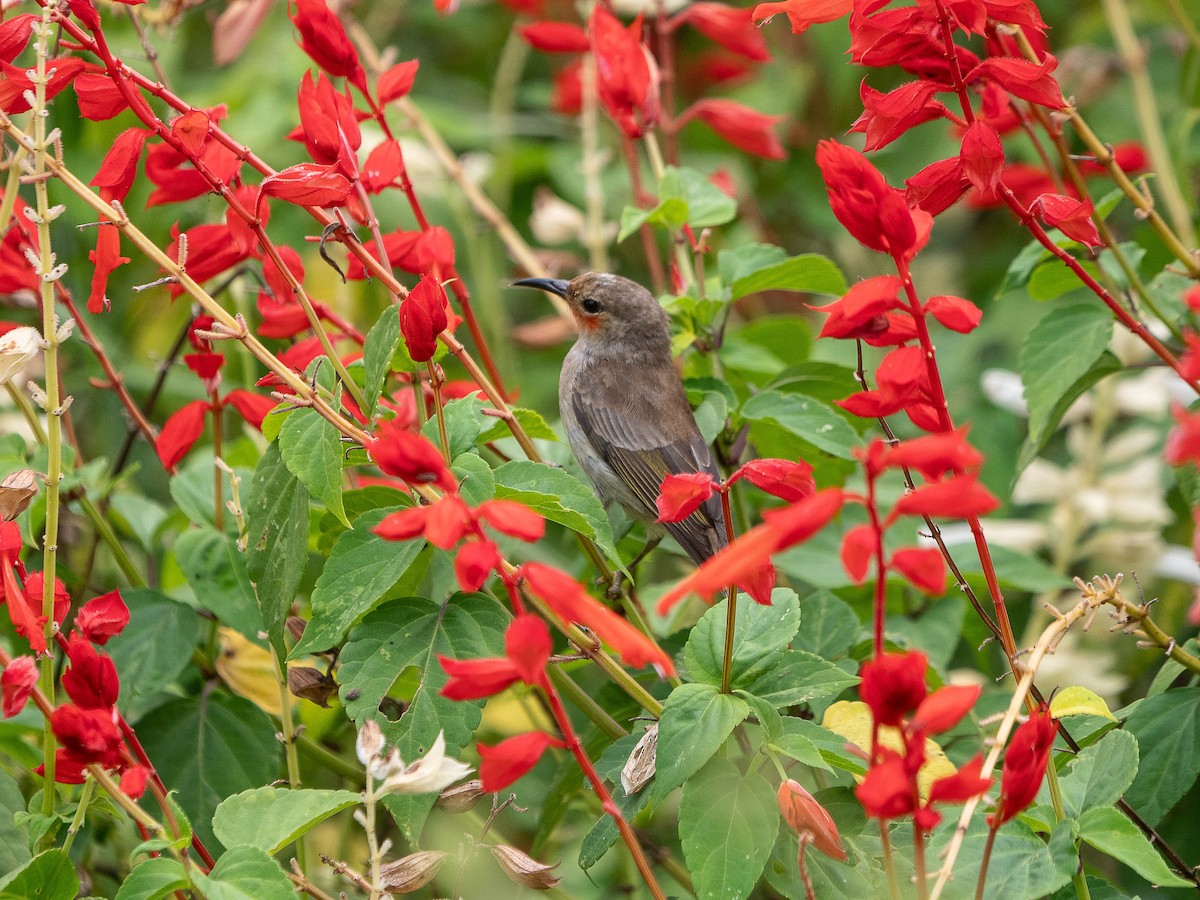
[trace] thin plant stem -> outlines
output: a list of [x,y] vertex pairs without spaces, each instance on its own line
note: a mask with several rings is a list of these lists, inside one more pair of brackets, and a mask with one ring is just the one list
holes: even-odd
[[925,852],[925,840],[923,831],[914,818],[913,825],[913,838],[914,866],[918,900],[926,900],[928,893]]
[[594,271],[604,272],[608,270],[609,262],[604,227],[605,196],[601,180],[603,167],[602,154],[599,143],[599,106],[596,64],[594,54],[589,53],[584,56],[580,73],[581,89],[580,134],[582,155],[581,162],[581,173],[584,181],[585,227],[584,237],[588,252],[589,264]]
[[901,900],[901,896],[896,871],[888,827],[888,820],[880,818],[878,822],[880,831],[881,851],[883,865],[885,872],[890,900]]
[[976,900],[983,900],[986,884],[986,877],[990,864],[991,856],[998,828],[995,826],[989,828],[988,836],[983,851],[977,880],[975,896]]
[[[212,430],[213,438],[213,456],[218,459],[223,457],[223,417],[221,404],[215,387],[209,398],[213,424]],[[219,468],[213,467],[214,513],[214,525],[218,532],[224,531],[224,499],[223,476]]]
[[[721,680],[721,693],[731,693],[732,670],[737,612],[737,583],[731,583],[727,589],[727,604]],[[720,491],[723,517],[728,540],[732,541],[734,537],[732,514],[728,488]]]
[[[293,720],[292,697],[289,687],[286,666],[272,649],[271,656],[279,689],[280,701],[280,712],[282,743],[284,747],[288,784],[292,790],[299,790],[302,783],[296,743],[296,731]],[[306,835],[301,835],[295,842],[297,859],[301,872],[307,871]]]
[[630,733],[618,723],[582,688],[559,666],[549,666],[546,671],[556,689],[572,702],[580,711],[608,737],[614,741]]
[[431,359],[427,363],[430,383],[434,396],[434,409],[437,422],[441,450],[447,465],[452,462],[451,451],[446,426],[445,413],[441,393],[442,378]]
[[69,854],[72,845],[78,832],[82,829],[90,801],[95,788],[95,781],[91,778],[89,772],[89,776],[85,777],[79,797],[76,811],[68,828],[66,837],[61,849],[65,853]]

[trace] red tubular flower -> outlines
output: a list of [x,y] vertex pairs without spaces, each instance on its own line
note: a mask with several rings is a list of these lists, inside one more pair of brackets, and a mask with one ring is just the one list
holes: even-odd
[[724,140],[743,151],[769,159],[786,159],[786,152],[774,131],[774,126],[785,117],[765,114],[730,100],[719,98],[708,98],[697,101],[678,118],[681,124],[693,118],[701,119]]
[[478,516],[490,526],[500,532],[527,542],[534,542],[541,539],[545,532],[545,519],[523,504],[508,500],[490,500],[479,506],[476,511]]
[[116,703],[119,692],[119,682],[114,661],[106,654],[98,653],[89,641],[76,632],[72,632],[68,640],[67,656],[70,664],[62,676],[62,685],[74,703],[83,709],[111,709]]
[[120,779],[119,786],[122,792],[133,799],[139,799],[143,794],[151,771],[145,766],[137,765],[126,768]]
[[528,614],[516,616],[505,631],[505,657],[458,661],[439,655],[438,659],[449,679],[440,694],[452,700],[477,699],[492,696],[520,680],[532,686],[544,686],[546,682],[545,668],[551,654],[552,644],[547,626],[539,617]]
[[960,333],[968,333],[976,328],[981,321],[982,311],[970,301],[960,297],[940,295],[929,298],[924,305],[925,311],[933,316],[942,325],[948,329]]
[[960,518],[986,515],[1000,505],[998,500],[979,483],[976,474],[967,474],[943,481],[925,485],[903,496],[893,508],[892,516],[907,515]]
[[983,463],[983,455],[967,443],[967,428],[951,430],[904,441],[888,449],[882,464],[889,468],[907,467],[918,471],[928,480],[932,481],[939,478],[948,471],[973,471]]
[[870,766],[863,781],[855,787],[855,793],[868,817],[883,819],[896,818],[914,813],[918,807],[918,796],[913,778],[908,770],[905,759],[893,750],[880,748],[881,759]]
[[961,157],[956,156],[930,164],[906,180],[906,201],[910,206],[919,208],[932,216],[937,215],[955,203],[970,186],[964,174]]
[[457,550],[454,561],[455,574],[461,588],[465,591],[476,591],[482,588],[489,575],[501,565],[502,561],[499,551],[495,544],[485,539],[478,539],[466,543]]
[[812,466],[803,460],[795,461],[779,459],[758,459],[745,463],[729,480],[731,484],[738,477],[743,477],[765,492],[790,502],[795,502],[815,494],[815,481],[812,475]]
[[[106,199],[123,201],[131,188],[137,173],[137,167],[143,152],[147,138],[152,134],[149,130],[138,128],[131,128],[122,132],[116,139],[106,155],[98,172],[89,183],[95,187],[109,190],[111,195]],[[103,79],[111,84],[110,79]]]
[[848,857],[835,822],[830,815],[803,786],[789,778],[781,783],[777,793],[779,807],[785,821],[802,838],[806,836],[810,838],[814,847],[831,858],[846,862]]
[[999,136],[993,127],[982,121],[977,120],[969,126],[962,140],[960,155],[965,177],[983,196],[993,196],[1000,182],[1005,159],[1003,148]]
[[1045,193],[1036,198],[1030,206],[1030,211],[1047,224],[1059,228],[1066,236],[1089,246],[1099,246],[1102,242],[1092,218],[1093,209],[1090,199],[1082,201],[1059,194]]
[[1005,754],[1001,779],[1001,791],[995,812],[988,817],[989,828],[998,828],[1032,804],[1040,788],[1049,760],[1054,739],[1057,733],[1057,724],[1046,708],[1040,708],[1015,730]]
[[753,18],[756,23],[770,18],[777,14],[787,15],[793,34],[800,34],[813,25],[833,21],[849,13],[854,5],[853,0],[781,0],[781,2],[760,3],[753,8]]
[[585,53],[590,49],[591,45],[587,32],[579,26],[565,22],[541,21],[522,26],[517,30],[523,39],[534,48],[544,52],[559,53]]
[[707,472],[696,473],[670,474],[664,476],[659,495],[656,499],[657,522],[682,522],[712,496],[714,488],[712,475]]
[[51,713],[51,728],[65,752],[81,763],[97,762],[107,766],[118,766],[121,762],[120,751],[122,740],[114,720],[115,713],[107,709],[86,709],[67,704]]
[[334,76],[346,77],[365,93],[367,89],[365,74],[356,50],[350,41],[341,22],[322,0],[296,0],[296,10],[294,15],[289,8],[289,16],[300,32],[302,49],[320,67]]
[[753,61],[766,61],[771,57],[761,32],[754,26],[753,11],[748,8],[741,8],[707,0],[690,4],[671,19],[669,24],[672,30],[685,23],[691,25],[711,40],[733,52]]
[[543,732],[530,732],[509,738],[494,746],[477,745],[477,750],[481,758],[479,772],[484,791],[493,792],[505,789],[534,767],[548,747],[566,748],[566,742]]
[[120,232],[115,225],[102,222],[97,229],[97,245],[95,250],[89,251],[88,258],[94,266],[87,306],[89,312],[95,314],[105,311],[110,305],[106,295],[107,281],[112,272],[122,265],[127,264],[132,260],[121,255],[120,250]]
[[854,284],[840,299],[822,307],[809,307],[815,311],[829,314],[818,337],[843,338],[858,338],[877,333],[887,328],[887,321],[883,316],[889,311],[906,308],[906,304],[898,297],[903,284],[897,276],[876,276]]
[[302,77],[298,90],[298,109],[301,127],[289,134],[289,138],[303,140],[312,161],[322,164],[336,164],[348,178],[356,177],[358,166],[355,154],[361,143],[361,134],[351,99],[347,93],[338,92],[322,73],[314,80],[309,72]]
[[301,163],[278,172],[264,179],[260,187],[261,195],[275,197],[297,205],[325,208],[344,205],[352,188],[351,183],[338,169],[336,165],[322,165],[314,163]]
[[874,527],[868,524],[859,524],[846,531],[843,536],[840,554],[843,566],[854,582],[860,585],[865,580],[871,563],[878,551],[878,535]]
[[1176,424],[1168,435],[1164,449],[1164,457],[1172,466],[1180,466],[1188,462],[1200,463],[1200,413],[1191,413],[1181,406],[1175,406],[1172,411]]
[[425,273],[399,308],[400,329],[410,356],[415,362],[425,362],[432,358],[437,348],[438,337],[448,326],[448,317],[446,312],[447,298],[444,289],[434,276]]
[[938,734],[953,728],[968,713],[980,696],[982,688],[977,685],[962,686],[956,685],[947,685],[929,695],[920,703],[908,726],[914,733],[927,734]]
[[203,432],[205,419],[210,407],[209,401],[197,400],[187,404],[175,413],[164,423],[156,444],[156,449],[164,468],[171,472],[175,471],[176,466],[188,452]]
[[945,593],[947,578],[945,562],[938,548],[904,548],[894,552],[889,563],[915,587],[927,594],[937,597]]
[[130,612],[117,589],[106,594],[98,596],[87,602],[76,615],[75,624],[85,638],[97,645],[103,645],[111,638],[120,633],[129,622]]
[[927,693],[925,677],[928,664],[926,656],[917,650],[904,653],[885,653],[865,663],[860,673],[859,696],[870,708],[876,724],[892,726],[899,726],[902,718],[921,704]]
[[902,258],[910,258],[928,236],[921,234],[905,200],[904,193],[888,185],[881,174],[864,156],[853,149],[829,140],[823,140],[818,145],[816,159],[826,185],[831,207],[839,222],[861,243],[870,249]]
[[884,147],[913,127],[948,114],[945,105],[933,99],[935,94],[947,87],[926,79],[907,83],[885,94],[869,87],[864,80],[860,88],[860,96],[865,110],[850,128],[850,132],[862,132],[866,138],[863,150],[868,152]]
[[9,718],[16,715],[23,709],[39,678],[39,673],[35,659],[30,656],[20,656],[12,659],[0,675],[0,693],[2,693],[2,709],[4,718]]
[[433,484],[444,490],[453,492],[457,491],[457,484],[436,447],[421,435],[401,429],[393,423],[385,421],[379,424],[375,437],[368,446],[371,457],[378,467],[387,474],[401,478],[411,484]]
[[596,59],[598,92],[603,107],[629,138],[638,138],[656,123],[660,112],[657,69],[649,52],[640,40],[642,21],[640,15],[627,30],[605,6],[597,4],[588,23],[592,49]]

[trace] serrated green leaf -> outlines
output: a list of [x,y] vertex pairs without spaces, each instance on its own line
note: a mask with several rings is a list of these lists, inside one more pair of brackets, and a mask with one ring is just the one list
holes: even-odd
[[743,774],[728,760],[715,759],[685,784],[680,807],[680,837],[688,869],[693,878],[697,899],[748,897],[761,874],[775,842],[779,821],[775,792],[766,780],[756,773]]
[[857,616],[847,604],[831,592],[818,591],[803,598],[800,605],[804,626],[795,637],[794,648],[811,652],[828,660],[833,660],[843,656],[857,640],[863,628]]
[[204,842],[214,852],[219,846],[209,824],[217,805],[227,796],[268,783],[278,776],[280,765],[280,746],[275,736],[276,726],[269,717],[248,700],[211,691],[198,699],[184,698],[173,700],[153,710],[139,721],[138,734],[148,754],[168,788],[179,792],[179,802]]
[[514,500],[526,505],[547,519],[562,525],[591,539],[618,566],[622,564],[615,547],[611,524],[594,490],[564,470],[526,460],[512,460],[495,470],[496,498]]
[[860,679],[818,656],[801,650],[788,650],[778,654],[775,665],[749,683],[741,686],[747,691],[771,703],[778,708],[835,696],[844,690],[857,684]]
[[[1167,658],[1160,669],[1156,674],[1147,692],[1147,696],[1154,696],[1167,690],[1174,681],[1186,670],[1184,666],[1172,658]],[[1200,655],[1200,641],[1195,638],[1190,638],[1180,647],[1183,651],[1194,656]]]
[[1069,764],[1060,781],[1064,806],[1068,817],[1077,818],[1086,811],[1096,807],[1112,805],[1123,795],[1133,781],[1138,768],[1139,756],[1137,739],[1130,732],[1115,730],[1108,733],[1095,743],[1083,749]]
[[240,847],[228,851],[219,858],[211,872],[206,875],[194,870],[191,877],[198,890],[209,900],[295,900],[295,890],[279,864],[262,850],[250,847]]
[[[351,633],[340,655],[340,696],[349,716],[359,723],[369,717],[377,720],[404,760],[410,761],[426,753],[440,730],[444,732],[447,755],[455,755],[469,743],[480,720],[483,701],[451,701],[438,694],[448,678],[436,659],[439,654],[458,660],[502,656],[504,631],[510,618],[508,612],[492,599],[480,594],[456,594],[444,606],[416,596],[393,600],[368,615]],[[436,797],[390,795],[385,802],[407,837],[415,840]],[[403,672],[414,668],[417,680],[400,721],[392,721],[379,712],[379,705]]]
[[845,418],[828,406],[812,398],[794,394],[783,394],[776,391],[765,391],[750,398],[742,407],[740,413],[743,418],[753,421],[769,420],[822,450],[842,459],[854,459],[854,449],[861,446],[861,439]]
[[1144,878],[1158,887],[1194,887],[1194,883],[1179,876],[1170,870],[1142,832],[1121,812],[1113,807],[1103,806],[1087,810],[1079,817],[1078,830],[1079,838],[1091,846],[1133,869]]
[[80,885],[73,864],[65,851],[55,848],[44,852],[27,861],[18,869],[0,878],[0,900],[74,900],[78,894]]
[[[984,900],[1041,900],[1070,881],[1079,860],[1072,844],[1072,823],[1066,820],[1056,828],[1048,843],[1018,820],[1012,820],[999,830],[994,841],[984,889]],[[976,816],[972,821],[954,865],[954,874],[945,895],[949,900],[966,900],[974,896],[988,834],[983,816]],[[927,851],[929,859],[939,859],[953,828],[944,826],[935,836]]]
[[[777,588],[772,591],[771,606],[759,604],[742,594],[738,594],[731,666],[731,682],[734,687],[744,687],[773,667],[779,651],[787,647],[800,628],[801,615],[797,595],[788,588]],[[726,631],[727,601],[723,600],[706,611],[693,628],[684,649],[684,656],[688,671],[693,680],[717,686],[721,685]]]
[[818,254],[802,254],[762,268],[742,276],[730,285],[733,300],[756,293],[769,290],[778,290],[839,296],[848,291],[844,276],[834,261]]
[[469,506],[475,507],[493,498],[495,494],[495,479],[492,468],[475,452],[462,453],[452,461],[451,472],[459,483],[459,494]]
[[678,224],[687,224],[697,229],[725,224],[733,220],[737,210],[736,201],[715,185],[701,172],[690,168],[667,166],[659,180],[659,196],[665,202],[677,197],[685,203],[684,219]]
[[[486,420],[481,411],[486,405],[474,395],[450,401],[443,408],[450,460],[473,450],[480,436]],[[439,427],[436,416],[431,416],[422,427],[422,434],[436,446],[441,447]]]
[[223,623],[234,629],[251,641],[260,642],[259,634],[265,629],[253,584],[248,573],[246,555],[239,551],[233,538],[209,528],[198,528],[184,532],[176,541],[173,549],[180,568],[192,589],[198,606],[211,612]]
[[[344,449],[340,434],[332,424],[312,408],[297,409],[281,428],[277,444],[284,464],[313,497],[319,500],[344,523],[348,525],[342,498]],[[264,472],[264,484],[269,482],[282,483],[282,478],[269,467]],[[261,461],[255,475],[264,470]]]
[[383,387],[390,372],[392,360],[400,341],[398,308],[389,304],[381,313],[379,317],[366,336],[363,348],[364,380],[364,393],[367,406],[365,412],[368,419],[373,419]]
[[718,273],[722,284],[728,287],[738,280],[746,277],[758,271],[783,262],[787,259],[787,253],[780,247],[768,244],[750,243],[727,249],[719,250],[718,255]]
[[1200,767],[1200,687],[1184,687],[1141,700],[1124,725],[1137,739],[1140,752],[1140,763],[1137,776],[1124,798],[1152,825],[1157,825],[1168,811],[1185,795],[1195,781]]
[[[540,413],[533,410],[519,407],[510,407],[511,412],[519,425],[530,438],[558,442],[559,438]],[[498,418],[480,434],[478,439],[480,443],[488,443],[511,436],[508,426],[504,420]]]
[[[247,572],[255,584],[255,593],[262,620],[272,644],[281,658],[285,652],[284,637],[285,624],[306,566],[308,550],[308,526],[309,492],[305,482],[286,464],[284,442],[294,416],[280,434],[280,446],[273,444],[268,447],[257,466],[246,504],[247,554]],[[341,521],[346,522],[339,482],[336,507],[326,505]]]
[[352,528],[339,536],[314,587],[311,600],[312,614],[302,637],[289,655],[294,658],[328,649],[339,644],[349,627],[378,604],[412,564],[426,543],[420,539],[400,542],[384,540],[370,531],[390,513],[407,507],[391,507],[365,513],[354,521]]
[[623,209],[620,220],[620,226],[617,238],[619,243],[646,224],[668,230],[675,230],[687,223],[689,216],[689,208],[686,200],[676,197],[667,197],[650,209],[644,209],[628,206]]
[[735,727],[749,715],[749,706],[739,697],[722,693],[713,685],[688,683],[675,688],[665,701],[659,725],[655,795],[660,800],[704,766],[730,735]]
[[115,896],[115,900],[159,900],[188,887],[187,875],[181,863],[169,857],[164,856],[146,860],[133,868],[120,886]]
[[217,807],[213,820],[213,829],[219,840],[228,848],[243,846],[255,847],[273,855],[327,818],[360,802],[360,795],[351,791],[314,789],[292,790],[267,786],[245,791],[227,798]]

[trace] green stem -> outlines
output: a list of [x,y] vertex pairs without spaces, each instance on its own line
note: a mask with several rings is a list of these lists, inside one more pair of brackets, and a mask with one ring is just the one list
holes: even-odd
[[558,691],[569,700],[594,724],[609,738],[616,740],[627,735],[627,731],[618,723],[585,691],[559,667],[551,666],[546,669],[550,679]]
[[[289,788],[299,790],[301,786],[301,776],[297,753],[296,738],[292,712],[292,698],[287,679],[286,668],[277,654],[272,650],[272,661],[279,688],[282,743],[284,747]],[[295,842],[297,861],[302,873],[307,873],[307,855],[305,838],[302,834]]]
[[[727,589],[726,608],[726,622],[722,661],[721,692],[727,694],[731,692],[732,669],[737,612],[737,583],[731,583]],[[720,492],[722,508],[727,537],[731,542],[734,538],[732,515],[728,489]]]
[[883,864],[886,875],[890,900],[901,900],[901,896],[895,868],[887,821],[886,819],[880,819],[879,823]]
[[361,784],[363,780],[363,770],[357,766],[329,750],[303,733],[294,736],[294,742],[299,752],[310,759],[320,769],[331,772],[356,785]]
[[88,806],[95,788],[95,781],[86,775],[79,798],[77,809],[67,832],[62,848],[63,852],[69,854],[74,839],[83,826]]
[[997,831],[997,827],[990,828],[983,852],[977,882],[975,896],[976,900],[983,900],[987,873]]

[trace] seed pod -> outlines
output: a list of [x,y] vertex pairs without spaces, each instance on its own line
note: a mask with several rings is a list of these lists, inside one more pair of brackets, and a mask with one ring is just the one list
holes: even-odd
[[435,804],[439,809],[451,813],[459,813],[466,812],[474,808],[484,793],[481,780],[476,779],[449,787],[442,791]]
[[427,885],[437,874],[448,854],[440,851],[418,851],[380,867],[380,874],[384,891],[395,893],[408,893]]
[[621,773],[621,784],[627,796],[639,792],[654,775],[656,770],[656,753],[658,734],[658,724],[656,723],[648,728],[631,753]]
[[29,469],[22,469],[12,473],[0,481],[0,521],[13,521],[22,511],[26,509],[37,492],[35,473]]
[[535,890],[547,890],[557,886],[562,879],[552,875],[552,870],[558,867],[558,863],[548,865],[540,863],[524,852],[509,845],[497,845],[489,848],[506,876],[519,885]]

